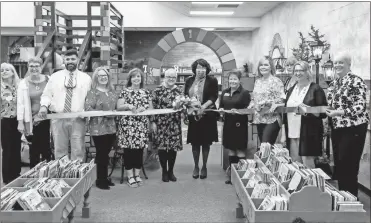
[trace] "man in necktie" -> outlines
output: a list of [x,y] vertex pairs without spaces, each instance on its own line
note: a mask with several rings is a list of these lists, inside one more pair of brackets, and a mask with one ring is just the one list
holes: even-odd
[[[77,69],[78,61],[78,52],[74,49],[66,51],[64,58],[64,64],[66,69],[64,69],[52,74],[47,84],[41,97],[41,107],[39,113],[39,118],[45,118],[48,110],[55,113],[61,113],[80,112],[84,111],[84,104],[87,93],[91,87],[91,77],[87,74],[82,72]],[[75,160],[78,159],[82,161],[84,160],[85,148],[85,136],[86,132],[85,121],[83,118],[73,118],[71,119],[56,119],[51,121],[52,130],[55,152],[54,150],[55,158],[57,159],[69,154],[69,147],[71,147],[71,160]]]

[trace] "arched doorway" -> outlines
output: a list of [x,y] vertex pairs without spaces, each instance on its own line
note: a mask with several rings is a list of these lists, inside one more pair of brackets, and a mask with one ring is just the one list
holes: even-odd
[[[158,42],[158,43],[151,52],[149,56],[148,67],[154,77],[157,77],[157,81],[159,84],[161,71],[162,62],[167,52],[168,52],[176,46],[183,43],[188,42],[195,42],[200,43],[208,47],[215,53],[219,60],[221,65],[222,71],[222,89],[228,87],[228,82],[226,79],[226,73],[229,71],[237,68],[235,59],[232,52],[228,46],[223,39],[213,32],[204,30],[199,28],[183,28],[185,29],[178,30],[168,34]],[[222,147],[221,153],[221,157],[223,169],[226,169],[228,165],[228,156],[226,151]]]
[[195,42],[200,43],[210,48],[217,56],[220,62],[222,69],[223,76],[222,81],[222,86],[223,88],[227,87],[227,82],[223,79],[225,79],[224,74],[229,71],[237,68],[235,59],[232,52],[228,46],[223,39],[213,32],[204,30],[199,28],[183,28],[185,29],[178,30],[168,34],[160,40],[150,53],[149,57],[148,66],[151,72],[154,77],[158,77],[158,81],[160,78],[160,71],[162,64],[162,62],[167,52],[168,52],[176,46],[183,43],[188,42]]

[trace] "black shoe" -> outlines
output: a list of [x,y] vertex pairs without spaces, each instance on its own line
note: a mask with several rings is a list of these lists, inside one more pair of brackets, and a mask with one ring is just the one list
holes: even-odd
[[110,178],[107,178],[107,182],[108,186],[115,186],[115,185]]
[[231,180],[227,180],[226,182],[225,180],[225,184],[229,184],[232,185],[232,184]]
[[194,179],[198,179],[199,177],[199,168],[197,167],[195,167],[193,173],[193,177]]
[[201,170],[200,179],[204,179],[207,178],[207,168],[205,167],[204,166]]
[[169,176],[167,171],[163,171],[162,176],[162,181],[165,182],[169,182]]
[[173,173],[173,171],[172,171],[168,173],[168,177],[170,181],[175,182],[177,181],[177,179]]
[[96,187],[103,190],[109,190],[110,188],[107,182],[108,181],[102,180],[97,180],[96,183]]

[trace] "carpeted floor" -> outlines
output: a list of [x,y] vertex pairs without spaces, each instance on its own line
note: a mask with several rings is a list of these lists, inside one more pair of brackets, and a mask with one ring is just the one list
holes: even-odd
[[[193,161],[191,149],[189,145],[185,145],[183,151],[178,153],[175,169],[175,174],[178,178],[178,182],[173,182],[165,183],[161,181],[161,169],[154,171],[146,170],[149,179],[145,181],[143,186],[138,188],[131,188],[124,184],[119,184],[120,176],[120,169],[116,169],[112,177],[116,185],[108,191],[100,190],[93,186],[90,197],[91,216],[87,219],[81,218],[82,200],[76,209],[75,216],[75,222],[187,222],[244,222],[244,219],[236,219],[235,215],[236,201],[236,194],[233,186],[225,184],[226,176],[221,166],[221,149],[220,144],[216,144],[211,147],[208,165],[208,178],[204,180],[192,178],[193,165]],[[360,191],[359,196],[369,218],[370,216],[370,197]],[[23,167],[22,172],[28,171],[29,167]]]
[[174,182],[165,183],[161,181],[161,170],[153,171],[146,170],[149,179],[145,181],[143,186],[138,188],[131,188],[124,184],[119,184],[120,174],[120,168],[115,171],[112,178],[116,185],[108,191],[103,191],[93,187],[91,193],[91,219],[81,219],[81,208],[77,208],[76,217],[76,222],[182,222],[243,222],[243,219],[235,219],[236,197],[233,186],[225,184],[226,176],[221,167],[220,145],[214,145],[210,151],[208,167],[208,178],[203,180],[192,178],[193,164],[192,152],[190,146],[186,144],[183,151],[178,154],[175,171],[178,181]]

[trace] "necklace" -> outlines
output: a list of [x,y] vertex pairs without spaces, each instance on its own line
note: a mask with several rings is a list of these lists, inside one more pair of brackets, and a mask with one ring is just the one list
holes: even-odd
[[39,85],[40,83],[44,82],[45,79],[42,77],[40,77],[40,79],[36,81],[35,80],[31,80],[31,78],[28,79],[30,83],[34,84],[35,86],[36,91],[40,91],[41,89]]

